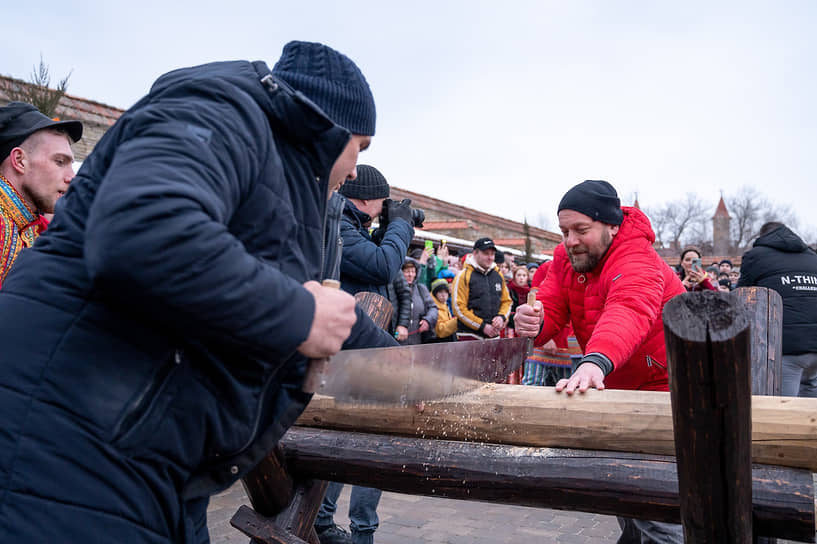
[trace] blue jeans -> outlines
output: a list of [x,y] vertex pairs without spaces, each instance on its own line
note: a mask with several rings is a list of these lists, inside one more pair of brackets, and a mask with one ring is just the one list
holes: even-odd
[[617,520],[623,532],[616,544],[683,544],[684,540],[684,534],[682,525],[661,522],[641,520],[629,518],[618,517]]
[[[376,510],[382,491],[377,489],[357,486],[353,486],[351,492],[349,514],[353,544],[364,544],[372,541],[373,534],[379,525],[379,520]],[[337,508],[337,501],[344,484],[335,482],[330,482],[314,525],[321,527],[334,524],[334,514]]]
[[817,353],[806,353],[798,355],[783,355],[782,360],[782,377],[781,392],[782,396],[795,396],[817,398]]

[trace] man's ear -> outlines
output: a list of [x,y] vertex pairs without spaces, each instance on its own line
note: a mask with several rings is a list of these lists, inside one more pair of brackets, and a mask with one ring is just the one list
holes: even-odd
[[611,225],[610,228],[610,233],[612,237],[615,237],[619,231],[620,225]]
[[16,147],[11,150],[9,157],[9,162],[12,168],[19,174],[23,174],[25,170],[25,162],[27,158],[25,151],[21,147]]

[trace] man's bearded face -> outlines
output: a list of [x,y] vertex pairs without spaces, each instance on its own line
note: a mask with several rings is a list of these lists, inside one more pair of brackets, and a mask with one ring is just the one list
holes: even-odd
[[612,243],[613,238],[618,231],[619,226],[602,223],[576,211],[566,209],[559,212],[559,226],[563,236],[563,240],[569,259],[574,270],[578,273],[585,273],[594,270],[606,253]]

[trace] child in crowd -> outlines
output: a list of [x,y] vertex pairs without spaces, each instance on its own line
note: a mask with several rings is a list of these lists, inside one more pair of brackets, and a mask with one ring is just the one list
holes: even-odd
[[512,279],[507,284],[508,289],[512,300],[511,315],[509,321],[509,326],[513,328],[513,315],[519,305],[526,303],[527,297],[530,290],[528,269],[524,266],[518,266],[514,268]]
[[438,311],[437,322],[435,327],[436,341],[454,341],[456,338],[455,334],[457,329],[457,317],[453,315],[452,309],[450,305],[450,288],[448,282],[444,279],[437,279],[432,282],[432,296],[437,307]]

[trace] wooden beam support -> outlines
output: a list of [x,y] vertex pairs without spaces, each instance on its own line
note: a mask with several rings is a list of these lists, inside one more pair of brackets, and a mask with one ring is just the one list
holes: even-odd
[[[674,457],[595,451],[524,447],[378,435],[294,427],[284,437],[281,443],[287,462],[298,478],[320,478],[411,494],[618,515],[678,523],[680,516],[676,463]],[[809,471],[756,464],[752,474],[755,527],[760,534],[813,542],[815,527],[814,482]]]
[[264,517],[245,505],[241,505],[236,513],[232,517],[230,523],[235,528],[252,538],[252,544],[311,544],[305,541],[290,533],[281,529],[274,521]]
[[286,470],[280,446],[276,446],[267,456],[242,479],[242,483],[254,510],[264,516],[270,517],[274,516],[283,510],[291,503],[295,493],[295,484],[293,479]]

